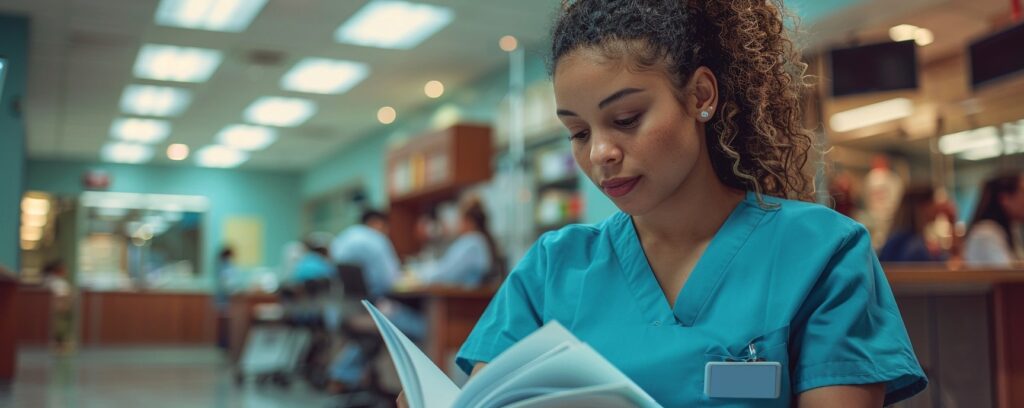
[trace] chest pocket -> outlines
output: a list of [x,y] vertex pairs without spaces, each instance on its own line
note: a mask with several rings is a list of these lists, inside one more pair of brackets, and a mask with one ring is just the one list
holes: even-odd
[[705,362],[716,362],[732,360],[741,361],[749,358],[748,344],[754,344],[758,360],[781,363],[780,396],[776,399],[747,399],[709,398],[704,395],[704,377],[702,372],[696,390],[701,396],[700,400],[702,406],[726,407],[789,407],[792,402],[792,388],[790,382],[790,367],[788,347],[789,325],[767,332],[752,339],[738,343],[711,347],[704,355]]

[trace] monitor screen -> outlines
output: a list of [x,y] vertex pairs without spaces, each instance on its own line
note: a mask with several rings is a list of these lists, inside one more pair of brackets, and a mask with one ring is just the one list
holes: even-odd
[[836,97],[876,92],[910,89],[915,89],[918,85],[918,68],[915,43],[911,40],[901,42],[889,42],[831,50],[830,55],[832,82],[832,95]]
[[975,88],[987,83],[1019,73],[1024,72],[1024,22],[974,42],[968,48],[971,83]]

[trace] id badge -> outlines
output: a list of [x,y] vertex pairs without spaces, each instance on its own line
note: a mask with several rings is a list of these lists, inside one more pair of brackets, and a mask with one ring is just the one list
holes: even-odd
[[777,362],[757,361],[739,361],[735,362],[707,362],[705,369],[704,393],[707,397],[712,398],[775,399],[780,397],[781,375],[781,364]]

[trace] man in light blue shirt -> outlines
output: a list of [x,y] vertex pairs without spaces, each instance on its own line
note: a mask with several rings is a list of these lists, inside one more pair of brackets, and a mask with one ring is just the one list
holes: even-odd
[[368,210],[361,216],[361,223],[347,228],[338,235],[331,244],[330,252],[332,258],[336,263],[357,265],[362,268],[368,291],[371,296],[375,298],[385,295],[390,292],[394,284],[400,278],[400,264],[395,250],[388,236],[388,216],[380,211]]

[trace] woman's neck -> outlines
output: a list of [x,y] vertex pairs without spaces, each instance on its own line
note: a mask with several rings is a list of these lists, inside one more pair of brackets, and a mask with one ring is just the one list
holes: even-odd
[[703,242],[711,239],[738,204],[744,200],[746,192],[726,186],[718,179],[709,163],[705,166],[695,166],[694,170],[700,169],[686,179],[676,192],[657,207],[645,214],[632,217],[638,233],[642,239],[686,245]]

